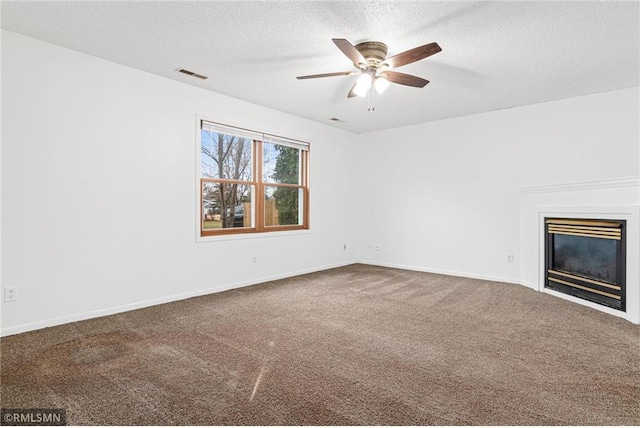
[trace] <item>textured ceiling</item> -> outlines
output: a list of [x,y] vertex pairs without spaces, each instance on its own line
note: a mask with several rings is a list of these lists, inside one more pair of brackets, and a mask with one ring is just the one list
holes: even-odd
[[[179,81],[359,133],[636,86],[640,85],[640,15],[638,2],[378,2],[373,1],[325,2],[298,1],[276,2],[3,2],[2,7],[2,28]],[[444,51],[398,70],[428,79],[431,83],[422,89],[393,85],[381,96],[376,97],[375,112],[368,112],[366,98],[345,98],[356,76],[298,81],[295,76],[352,69],[352,63],[333,45],[331,38],[346,38],[354,44],[368,40],[379,40],[389,45],[389,56],[435,40]],[[210,77],[203,81],[175,72],[180,66]],[[329,122],[330,117],[340,118],[340,122]]]

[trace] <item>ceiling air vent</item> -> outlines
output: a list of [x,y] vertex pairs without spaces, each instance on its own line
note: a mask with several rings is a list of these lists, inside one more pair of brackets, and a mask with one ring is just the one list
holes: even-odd
[[186,69],[180,68],[175,71],[177,71],[184,74],[198,78],[203,80],[208,78],[208,77],[191,71]]

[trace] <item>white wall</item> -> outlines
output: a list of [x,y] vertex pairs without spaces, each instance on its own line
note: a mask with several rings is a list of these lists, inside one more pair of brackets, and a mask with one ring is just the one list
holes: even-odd
[[[640,91],[638,87],[617,91],[382,131],[359,136],[360,213],[358,259],[371,263],[520,283],[519,224],[519,188],[524,186],[547,185],[640,175],[639,131],[640,125]],[[615,203],[638,204],[637,197]],[[506,263],[507,254],[515,254],[514,263]]]
[[[520,283],[519,187],[639,176],[640,89],[630,89],[360,135],[356,135],[11,33],[2,31],[2,286],[19,286],[19,302],[1,304],[3,335],[338,265],[357,261]],[[311,141],[311,232],[196,244],[195,153],[195,115]],[[506,263],[506,254],[515,254],[515,263]],[[250,265],[255,254],[259,264]],[[636,202],[616,199],[619,204]]]
[[[201,293],[354,262],[355,232],[352,225],[336,214],[341,207],[352,206],[352,192],[343,190],[350,181],[353,134],[92,57],[9,32],[2,31],[2,224],[3,286],[19,286],[19,301],[2,304],[2,334],[9,334]],[[215,242],[196,243],[195,156],[195,114],[207,115],[219,121],[311,141],[311,232]],[[250,263],[254,254],[258,258],[256,267]]]

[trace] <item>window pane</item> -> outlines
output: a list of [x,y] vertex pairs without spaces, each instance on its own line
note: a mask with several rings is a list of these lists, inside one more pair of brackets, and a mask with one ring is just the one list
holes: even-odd
[[271,186],[265,188],[265,226],[293,225],[298,225],[302,224],[302,216],[303,210],[302,203],[304,198],[302,189],[297,188],[279,187]]
[[276,144],[268,142],[263,142],[263,181],[269,183],[300,184],[300,150],[296,148]]
[[201,178],[216,178],[238,180],[252,181],[252,139],[226,134],[203,129],[201,132],[201,159],[200,174]]
[[202,230],[208,230],[232,228],[253,227],[252,214],[252,186],[248,185],[227,183],[203,182],[202,199],[203,197],[202,206],[203,211],[202,218]]

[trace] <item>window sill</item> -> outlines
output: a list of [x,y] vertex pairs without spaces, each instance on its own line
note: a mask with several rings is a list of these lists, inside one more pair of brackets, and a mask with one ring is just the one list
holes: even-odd
[[298,235],[306,235],[312,232],[308,229],[298,229],[294,230],[290,230],[269,232],[228,234],[207,236],[197,236],[196,241],[197,243],[214,242],[238,240],[270,238],[275,237]]

